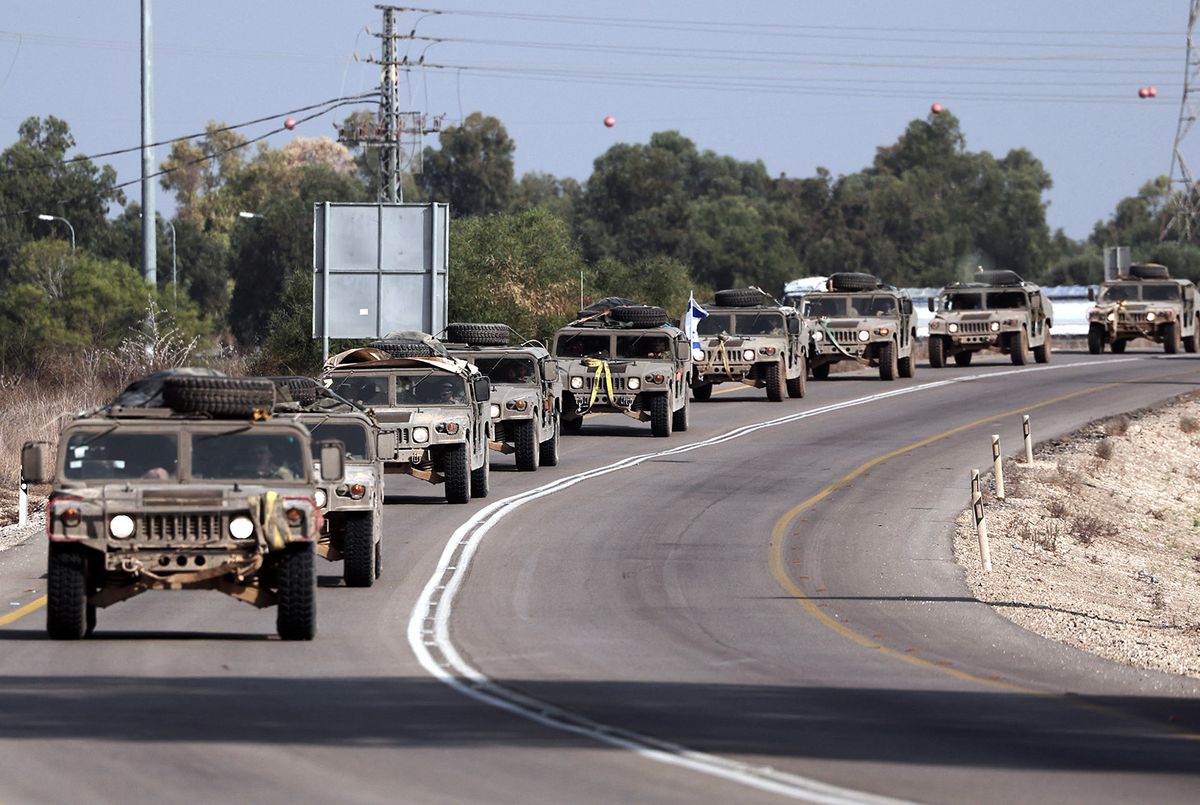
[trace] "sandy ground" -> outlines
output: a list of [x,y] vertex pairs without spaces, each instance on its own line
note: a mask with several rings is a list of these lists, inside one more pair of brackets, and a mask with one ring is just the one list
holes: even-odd
[[991,604],[1002,616],[1038,634],[1134,667],[1200,677],[1200,401],[1192,396],[1159,409],[1096,422],[1069,437],[1041,445],[1032,464],[1005,461],[1006,500],[996,501],[991,478],[984,485],[992,571],[984,573],[971,512],[959,516],[954,550],[977,599]]

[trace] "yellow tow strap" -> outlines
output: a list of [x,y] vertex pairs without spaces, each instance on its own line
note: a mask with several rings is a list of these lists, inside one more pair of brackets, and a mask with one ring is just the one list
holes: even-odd
[[864,365],[869,365],[869,361],[862,357],[851,354],[841,346],[828,328],[826,320],[822,319],[819,322],[822,330],[828,340],[835,348],[839,352],[843,355],[856,361]]
[[589,408],[595,405],[601,386],[602,379],[605,384],[610,404],[616,405],[612,376],[607,360],[595,358],[585,359],[585,365],[596,370],[589,403]]
[[251,517],[258,533],[262,534],[270,549],[279,551],[289,543],[289,528],[281,497],[277,492],[269,491],[260,496],[251,496],[249,500]]
[[721,358],[727,376],[732,378],[732,372],[729,364],[727,352],[725,346],[726,337],[720,337],[718,340],[718,351]]

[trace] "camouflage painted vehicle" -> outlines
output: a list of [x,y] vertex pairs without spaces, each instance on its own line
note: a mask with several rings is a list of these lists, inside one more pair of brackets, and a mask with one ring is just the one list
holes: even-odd
[[697,401],[710,400],[715,383],[740,382],[758,388],[765,388],[769,400],[779,402],[786,396],[800,398],[806,394],[808,332],[806,324],[795,308],[781,305],[757,288],[718,290],[706,317],[699,320],[696,325],[702,349],[693,355],[695,363],[692,385],[693,395]]
[[[293,416],[272,416],[273,386],[268,380],[169,375],[156,376],[158,391],[136,402],[126,393],[111,405],[81,415],[63,426],[56,458],[50,443],[26,443],[22,453],[22,470],[31,482],[54,484],[47,506],[48,559],[47,630],[52,639],[79,639],[96,628],[96,611],[150,590],[215,589],[258,607],[277,606],[277,634],[288,640],[311,640],[316,630],[314,547],[323,522],[316,503],[310,432]],[[323,482],[338,483],[342,473],[342,444],[325,441],[319,445]]]
[[448,326],[444,340],[450,354],[477,366],[490,379],[492,392],[489,410],[493,431],[492,449],[505,454],[514,454],[517,468],[523,471],[535,471],[541,466],[558,465],[561,418],[562,383],[556,362],[540,342],[527,342],[518,346],[508,346],[511,330],[507,325],[480,323],[453,323]]
[[1022,366],[1028,362],[1031,348],[1036,363],[1049,363],[1052,352],[1051,329],[1053,316],[1052,305],[1037,285],[1024,281],[1011,270],[978,271],[974,282],[951,284],[942,289],[937,299],[929,299],[929,310],[936,313],[929,325],[929,361],[932,368],[944,368],[951,357],[959,367],[969,365],[975,353],[990,349],[1009,355],[1013,364]]
[[1088,346],[1090,354],[1100,354],[1107,343],[1114,353],[1123,353],[1129,340],[1142,338],[1162,344],[1166,354],[1178,353],[1181,345],[1188,353],[1197,352],[1197,328],[1196,287],[1189,279],[1171,279],[1165,266],[1149,263],[1135,263],[1128,268],[1128,275],[1104,282],[1098,295],[1089,288],[1089,297],[1098,303],[1089,312]]
[[456,504],[488,496],[490,481],[489,446],[492,436],[489,413],[490,381],[473,365],[449,355],[440,343],[425,334],[394,334],[365,348],[351,349],[329,358],[322,379],[334,393],[370,410],[382,429],[395,435],[394,449],[380,456],[386,474],[408,474],[432,484],[444,483],[446,501]]
[[881,380],[914,377],[916,368],[913,350],[916,338],[916,320],[911,299],[903,292],[867,273],[833,273],[828,280],[828,290],[808,293],[803,297],[802,312],[811,333],[808,360],[815,380],[827,379],[833,364],[847,360],[878,367]]
[[578,319],[556,333],[553,350],[564,378],[562,410],[563,426],[567,431],[580,431],[585,415],[601,413],[620,413],[640,421],[649,421],[654,436],[667,437],[674,431],[686,431],[689,425],[689,390],[693,369],[691,344],[680,329],[669,324],[664,310],[618,298],[608,298],[581,311]]

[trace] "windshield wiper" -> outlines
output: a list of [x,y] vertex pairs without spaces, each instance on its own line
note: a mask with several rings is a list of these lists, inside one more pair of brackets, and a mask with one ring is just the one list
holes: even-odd
[[110,434],[120,426],[115,424],[92,436],[82,443],[74,446],[72,449],[77,449],[87,447],[99,439]]
[[251,429],[254,426],[251,424],[246,424],[230,430],[217,433],[206,434],[202,434],[192,437],[197,440],[206,440],[212,438],[223,437],[245,432]]

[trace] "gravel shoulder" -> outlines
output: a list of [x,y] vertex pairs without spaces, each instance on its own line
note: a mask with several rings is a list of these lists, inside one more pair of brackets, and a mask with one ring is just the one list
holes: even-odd
[[1200,678],[1200,400],[1190,395],[1157,410],[1141,411],[1093,423],[1070,436],[1040,445],[1031,465],[1005,460],[1006,500],[984,493],[993,571],[983,572],[971,512],[965,511],[956,522],[955,554],[976,597],[1016,624],[1045,637],[1134,667]]

